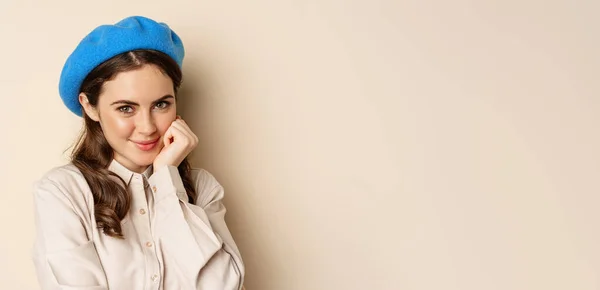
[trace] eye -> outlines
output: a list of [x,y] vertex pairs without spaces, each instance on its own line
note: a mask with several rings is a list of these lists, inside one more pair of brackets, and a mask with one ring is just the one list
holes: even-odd
[[117,110],[122,113],[129,114],[133,112],[133,108],[130,106],[120,106],[122,107],[118,107]]
[[161,109],[165,109],[169,107],[171,103],[166,101],[162,101],[160,102],[155,105],[157,107],[155,108]]

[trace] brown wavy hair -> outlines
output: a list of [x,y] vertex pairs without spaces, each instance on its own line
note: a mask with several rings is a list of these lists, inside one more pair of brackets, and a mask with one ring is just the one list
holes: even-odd
[[[81,133],[74,146],[71,156],[71,161],[82,173],[90,187],[94,201],[94,214],[97,225],[106,235],[120,238],[124,238],[120,223],[130,209],[130,195],[127,190],[127,183],[114,173],[107,169],[114,157],[114,151],[106,139],[99,123],[93,120],[82,110],[84,125]],[[171,78],[176,94],[182,82],[182,73],[180,68],[174,60],[164,53],[152,50],[135,50],[120,54],[102,63],[89,73],[83,82],[80,91],[86,95],[91,105],[96,107],[104,83],[114,78],[119,73],[138,69],[145,65],[154,65]],[[193,202],[197,195],[191,179],[191,167],[186,157],[177,168],[181,177],[188,196],[188,202]],[[122,183],[121,185],[109,176],[116,176]]]

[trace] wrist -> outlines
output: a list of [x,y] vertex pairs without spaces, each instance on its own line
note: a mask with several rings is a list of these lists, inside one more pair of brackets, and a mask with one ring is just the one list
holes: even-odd
[[154,163],[153,166],[153,172],[156,172],[164,167],[168,166],[167,165],[163,163]]

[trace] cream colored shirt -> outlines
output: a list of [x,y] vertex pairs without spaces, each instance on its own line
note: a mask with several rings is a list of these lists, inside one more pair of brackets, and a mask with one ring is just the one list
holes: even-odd
[[36,237],[33,250],[34,263],[41,289],[98,290],[163,290],[188,289],[225,290],[242,289],[245,270],[239,251],[226,225],[224,218],[226,210],[222,202],[224,194],[223,188],[210,173],[202,169],[193,169],[192,174],[198,197],[194,204],[190,204],[177,168],[173,166],[164,166],[152,174],[152,166],[142,174],[134,173],[113,159],[109,169],[128,183],[128,190],[131,195],[131,208],[121,223],[124,239],[115,238],[105,235],[97,227],[94,215],[94,204],[91,191],[81,172],[72,164],[54,168],[34,184],[34,202],[36,218]]

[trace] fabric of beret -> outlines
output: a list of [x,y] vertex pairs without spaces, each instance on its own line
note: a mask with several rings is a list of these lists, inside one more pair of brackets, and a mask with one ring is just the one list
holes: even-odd
[[78,99],[82,83],[88,74],[97,66],[115,56],[125,52],[140,49],[156,50],[166,54],[176,61],[180,68],[182,67],[184,55],[183,43],[179,37],[167,24],[158,22],[149,18],[141,16],[130,16],[112,25],[100,25],[83,38],[67,59],[62,70],[59,82],[59,93],[63,102],[70,111],[81,117],[82,109]]

